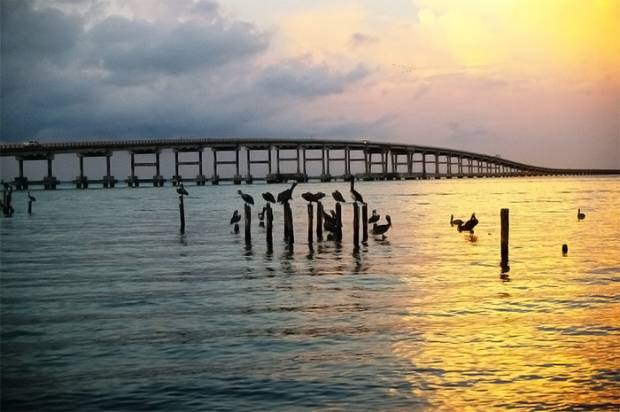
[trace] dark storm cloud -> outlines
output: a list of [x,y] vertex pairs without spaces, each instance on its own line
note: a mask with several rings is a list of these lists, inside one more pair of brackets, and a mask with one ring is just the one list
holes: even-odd
[[[37,8],[29,1],[6,0],[2,4],[2,104],[0,124],[2,141],[20,141],[32,138],[45,139],[187,136],[263,136],[306,135],[315,131],[327,134],[353,134],[369,125],[344,119],[318,119],[303,115],[305,100],[340,93],[369,74],[362,65],[350,70],[336,70],[325,64],[315,64],[308,58],[295,59],[263,66],[259,62],[270,43],[270,34],[249,23],[221,16],[218,3],[212,1],[184,2],[183,8],[192,18],[179,21],[175,19],[149,21],[117,16],[101,16],[87,23],[78,13],[66,14],[44,2]],[[91,7],[88,11],[100,10],[104,7]]]

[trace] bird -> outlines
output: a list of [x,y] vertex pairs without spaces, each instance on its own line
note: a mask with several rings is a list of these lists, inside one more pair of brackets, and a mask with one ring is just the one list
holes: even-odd
[[336,219],[335,212],[331,214],[326,213],[323,209],[322,214],[323,212],[323,218],[324,222],[328,222],[331,224],[336,224]]
[[244,194],[241,190],[238,190],[238,194],[241,195],[241,196],[245,203],[249,204],[254,205],[254,202],[253,197],[248,194]]
[[475,213],[472,213],[471,217],[468,221],[463,224],[459,225],[457,229],[460,232],[464,231],[468,231],[473,234],[474,232],[474,227],[478,224],[479,220],[475,217]]
[[377,214],[376,209],[372,211],[372,216],[368,219],[368,223],[373,224],[374,224],[379,221],[381,215]]
[[581,209],[578,209],[578,213],[577,216],[578,220],[582,220],[585,219],[586,215],[579,210]]
[[303,199],[309,202],[317,202],[321,200],[321,199],[325,197],[325,193],[321,192],[314,193],[308,192],[306,192],[301,195]]
[[286,203],[292,199],[292,193],[298,182],[294,182],[290,188],[278,194],[277,199],[278,202],[282,204]]
[[241,220],[241,216],[238,212],[238,210],[235,210],[233,214],[233,215],[230,220],[230,224],[234,224],[239,222]]
[[186,189],[185,189],[183,184],[181,183],[177,188],[176,190],[179,195],[185,195],[189,196],[189,194]]
[[365,203],[361,194],[354,189],[354,185],[355,179],[353,176],[350,181],[350,191],[352,195],[353,200],[356,202],[362,203],[363,204]]
[[389,230],[392,225],[391,219],[389,215],[386,215],[386,221],[388,222],[387,224],[377,225],[376,222],[373,226],[372,231],[373,235],[382,235],[382,238],[385,239],[385,233]]
[[263,207],[262,211],[258,212],[258,219],[261,221],[263,221],[265,216],[265,212],[267,208],[266,206],[264,207]]
[[261,194],[264,200],[271,203],[275,203],[276,201],[276,200],[273,195],[269,192],[265,192]]
[[453,226],[459,226],[463,224],[464,223],[463,220],[459,219],[454,219],[452,214],[450,220],[450,225]]
[[30,191],[29,190],[27,194],[28,194],[29,201],[34,202],[32,201],[36,201],[36,198],[35,197],[31,195]]
[[337,190],[336,189],[333,193],[332,191],[332,197],[338,202],[342,202],[342,203],[346,202],[342,194]]

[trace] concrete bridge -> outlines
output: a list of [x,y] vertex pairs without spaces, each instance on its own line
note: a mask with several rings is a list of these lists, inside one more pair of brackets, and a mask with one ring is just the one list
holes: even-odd
[[[130,174],[124,181],[129,187],[136,187],[143,183],[161,187],[168,180],[174,185],[184,181],[194,181],[198,186],[210,182],[215,185],[222,181],[231,181],[237,184],[262,179],[269,183],[293,180],[301,182],[312,180],[328,181],[353,177],[366,180],[465,178],[559,175],[587,175],[620,174],[619,169],[562,169],[542,167],[524,164],[499,157],[445,148],[357,140],[297,139],[243,139],[178,138],[174,139],[161,139],[43,143],[0,144],[0,157],[14,157],[19,165],[19,174],[13,182],[17,190],[24,190],[33,185],[41,185],[47,189],[55,189],[60,182],[53,174],[54,157],[58,154],[75,153],[80,172],[72,182],[79,188],[86,188],[93,184],[101,184],[106,188],[112,188],[119,182],[112,173],[110,160],[114,152],[125,151],[130,155]],[[84,175],[84,161],[94,157],[106,157],[106,174],[100,179],[90,179]],[[33,181],[23,174],[25,161],[47,162],[47,174],[42,180]],[[160,170],[160,153],[166,150],[172,151],[174,155],[175,174],[170,177],[162,176]],[[218,175],[223,165],[232,165],[236,173],[231,177],[225,178]],[[140,179],[136,174],[136,168],[150,168],[153,172],[152,178]],[[192,177],[182,176],[179,171],[180,166],[194,166],[196,175]],[[266,165],[267,173],[263,176],[253,175],[252,167],[260,164]],[[208,177],[203,168],[205,154],[210,155],[211,173]],[[195,161],[179,160],[179,153],[195,153]],[[289,169],[292,163],[294,171],[286,173],[281,169],[286,165]],[[344,172],[331,174],[335,164]],[[149,155],[149,161],[137,161],[136,156],[143,157]],[[229,160],[222,160],[222,154],[227,152]],[[242,164],[245,175],[240,174]],[[317,171],[313,176],[311,169]]]

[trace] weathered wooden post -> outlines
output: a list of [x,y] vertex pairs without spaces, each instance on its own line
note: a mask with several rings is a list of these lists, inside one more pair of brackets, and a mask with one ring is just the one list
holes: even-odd
[[368,213],[367,205],[365,202],[362,206],[362,242],[365,243],[368,241],[368,220],[367,211]]
[[28,202],[28,214],[31,215],[32,213],[32,202],[34,201],[30,200]]
[[313,207],[312,203],[308,203],[307,207],[308,213],[308,243],[311,244],[313,243]]
[[353,205],[353,243],[355,248],[359,248],[359,214],[360,216],[359,206],[357,202],[356,201]]
[[323,212],[324,210],[321,201],[317,202],[317,220],[316,229],[317,241],[322,241],[323,239]]
[[508,260],[509,238],[509,209],[505,208],[502,208],[500,213],[501,223],[501,267],[508,267]]
[[179,202],[180,222],[180,233],[183,234],[185,233],[185,223],[184,202],[184,196],[180,194],[179,198]]
[[269,203],[266,206],[266,221],[267,219],[266,228],[266,240],[269,251],[270,250],[272,249],[273,240],[272,236],[273,220],[273,212],[271,207]]
[[285,237],[285,241],[290,245],[294,243],[294,231],[292,217],[292,212],[290,204],[286,201],[284,204],[284,223]]
[[250,244],[251,242],[251,210],[250,206],[246,203],[244,204],[245,230],[245,240],[246,244]]
[[339,242],[342,241],[342,215],[341,206],[340,202],[336,202],[336,222],[337,226],[335,235],[336,239],[335,240]]

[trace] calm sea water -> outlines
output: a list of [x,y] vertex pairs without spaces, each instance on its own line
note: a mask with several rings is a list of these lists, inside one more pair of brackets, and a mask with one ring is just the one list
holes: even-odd
[[[347,409],[396,410],[589,409],[616,410],[620,409],[620,180],[616,178],[534,178],[387,182],[359,182],[358,189],[377,212],[391,215],[394,225],[385,242],[372,239],[356,253],[351,245],[351,205],[344,206],[345,238],[342,246],[327,241],[307,247],[305,202],[296,196],[293,205],[297,243],[291,252],[282,245],[281,208],[275,207],[274,253],[267,253],[263,232],[254,220],[252,249],[246,249],[241,235],[233,235],[228,223],[232,210],[243,208],[234,186],[188,187],[186,236],[179,236],[177,198],[174,188],[37,191],[33,216],[27,216],[25,194],[15,193],[16,216],[0,220],[1,374],[2,410],[234,410]],[[510,207],[510,278],[499,277],[499,211]],[[449,226],[450,213],[465,219],[474,211],[480,220],[474,238]],[[299,185],[295,194],[316,190],[349,192],[345,183]],[[245,185],[241,188],[259,199],[261,191],[281,191],[286,185]],[[575,218],[579,207],[588,215],[582,222]],[[568,243],[569,255],[562,257],[561,244]]]

